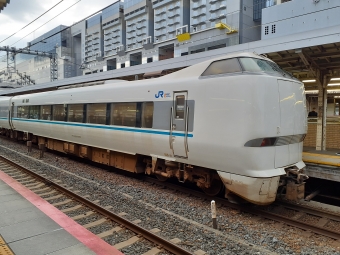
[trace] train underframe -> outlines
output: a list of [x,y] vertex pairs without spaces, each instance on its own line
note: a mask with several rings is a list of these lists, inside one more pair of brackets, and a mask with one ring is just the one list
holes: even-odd
[[32,141],[27,144],[37,144],[41,150],[48,149],[80,157],[98,163],[110,166],[130,172],[135,173],[142,173],[155,176],[161,181],[165,181],[170,178],[176,178],[180,183],[189,182],[194,183],[207,194],[211,196],[215,196],[224,191],[226,198],[233,202],[242,202],[247,201],[255,204],[264,205],[272,203],[275,199],[278,190],[284,190],[287,198],[291,200],[298,200],[304,197],[304,181],[307,177],[295,166],[291,166],[284,170],[288,173],[284,176],[276,176],[268,178],[254,178],[231,174],[206,168],[173,161],[169,161],[159,158],[135,154],[130,154],[84,145],[38,136],[31,133],[1,128],[0,134],[21,141]]

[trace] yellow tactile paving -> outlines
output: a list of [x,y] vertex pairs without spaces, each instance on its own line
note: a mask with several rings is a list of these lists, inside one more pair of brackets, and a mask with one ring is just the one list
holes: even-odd
[[4,240],[0,234],[0,255],[15,255],[7,245],[5,241]]
[[329,155],[313,153],[303,152],[303,156],[302,158],[304,162],[311,163],[326,165],[333,166],[340,166],[340,156],[333,155]]

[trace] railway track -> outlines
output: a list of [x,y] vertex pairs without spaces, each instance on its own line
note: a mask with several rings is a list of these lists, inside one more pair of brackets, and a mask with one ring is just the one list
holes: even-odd
[[[130,221],[123,217],[124,214],[116,214],[109,210],[110,207],[103,208],[97,204],[98,201],[91,201],[71,190],[71,189],[58,184],[58,180],[51,180],[37,173],[25,168],[10,160],[0,156],[0,170],[1,170],[46,200],[57,208],[65,208],[61,210],[86,228],[105,240],[109,240],[111,235],[115,235],[115,239],[121,241],[113,244],[117,249],[121,249],[129,245],[138,245],[138,243],[148,240],[154,247],[142,254],[154,254],[165,250],[165,254],[188,255],[192,253],[176,244],[173,241],[165,239],[156,234],[158,229],[147,230],[137,225],[139,220]],[[123,237],[117,237],[120,233],[124,233]],[[90,220],[83,220],[90,217]],[[103,223],[107,223],[105,228]],[[102,228],[97,227],[102,224]],[[127,237],[127,241],[123,239]]]
[[278,200],[269,206],[258,206],[246,204],[238,204],[232,203],[225,199],[218,197],[213,198],[206,195],[204,193],[166,182],[162,182],[153,178],[145,177],[146,181],[172,189],[179,191],[208,200],[214,200],[218,206],[223,206],[231,208],[257,216],[263,218],[271,220],[304,230],[308,233],[313,234],[318,234],[333,239],[336,247],[340,246],[340,209],[338,214],[330,211],[300,204],[291,203],[282,200]]
[[[168,189],[178,191],[189,196],[193,196],[210,201],[210,200],[214,199],[218,207],[222,206],[228,208],[232,208],[241,212],[245,212],[260,219],[267,219],[284,224],[278,224],[283,227],[287,226],[292,226],[306,231],[305,238],[314,233],[331,238],[327,240],[335,240],[334,244],[335,248],[340,246],[339,240],[340,238],[340,225],[338,225],[340,221],[340,215],[323,210],[319,210],[301,205],[292,204],[278,201],[270,206],[265,207],[261,207],[249,205],[239,205],[231,203],[222,198],[210,197],[201,192],[178,185],[167,182],[162,182],[156,179],[143,176],[138,176],[138,179],[142,178],[146,182],[156,184]],[[38,187],[36,191],[42,196],[56,200],[49,203],[62,203],[60,197],[55,198],[57,195],[53,193],[51,195],[51,190],[46,188],[51,184],[51,180],[46,180],[47,185]],[[43,184],[33,184],[31,180],[25,176],[20,176],[21,180],[26,182],[25,185],[36,187]],[[67,211],[69,207],[71,208],[76,206],[73,204],[67,207],[61,205],[55,207]],[[143,240],[143,235],[136,231],[131,234],[138,237]],[[153,242],[157,249],[164,248],[162,249],[167,250],[162,244],[158,244]],[[117,227],[125,229],[124,225],[117,222],[113,229]],[[76,213],[65,212],[71,217],[77,217]],[[82,214],[87,214],[90,210],[83,210]],[[80,224],[85,225],[90,223],[88,222],[82,223],[77,220]],[[94,233],[100,235],[101,233],[89,229]],[[193,254],[180,252],[176,254]],[[101,217],[109,219],[105,215]],[[3,172],[12,173],[7,170]],[[90,208],[91,212],[96,210]],[[109,243],[115,245],[119,243]],[[161,253],[165,255],[170,253]],[[121,217],[125,215],[117,215]],[[54,178],[59,178],[54,175]],[[95,222],[100,219],[95,219]],[[103,208],[108,210],[110,208]],[[132,238],[130,235],[128,239]],[[56,179],[54,182],[58,182]],[[173,254],[177,253],[171,252]]]

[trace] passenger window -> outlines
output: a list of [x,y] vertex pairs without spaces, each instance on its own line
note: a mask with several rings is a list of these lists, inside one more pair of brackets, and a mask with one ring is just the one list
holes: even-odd
[[68,122],[83,122],[84,118],[84,105],[82,104],[73,104],[69,105],[68,106]]
[[241,72],[242,70],[238,60],[235,58],[231,58],[233,59],[228,59],[212,62],[209,67],[205,70],[201,76],[205,76],[223,74],[230,73]]
[[50,105],[45,105],[41,106],[41,119],[44,120],[51,120],[51,114],[52,106]]
[[100,124],[106,124],[106,110],[107,104],[88,104],[87,111],[87,123]]
[[53,120],[58,121],[65,121],[66,111],[65,106],[63,105],[54,105],[53,108]]
[[127,126],[132,127],[136,127],[136,121],[137,103],[116,103],[118,104],[113,104],[111,114],[111,124],[114,125]]
[[7,117],[8,109],[8,107],[0,107],[0,117]]
[[28,118],[29,116],[29,106],[18,106],[17,111],[17,117],[20,118]]
[[147,128],[152,128],[153,122],[153,117],[154,103],[152,102],[147,102],[143,103],[142,120],[142,127]]
[[176,106],[175,111],[176,109],[176,119],[184,119],[185,105],[185,96],[183,95],[178,95],[180,96],[176,96]]
[[40,110],[40,106],[30,106],[29,109],[29,118],[32,119],[39,119]]

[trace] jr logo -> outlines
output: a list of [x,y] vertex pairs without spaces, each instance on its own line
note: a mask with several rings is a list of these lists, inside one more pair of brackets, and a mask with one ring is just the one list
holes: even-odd
[[159,91],[158,94],[155,94],[155,98],[171,98],[171,93],[164,93],[164,91]]
[[163,93],[163,91],[159,91],[158,94],[155,94],[155,98],[159,98],[159,97],[163,98],[164,91]]

